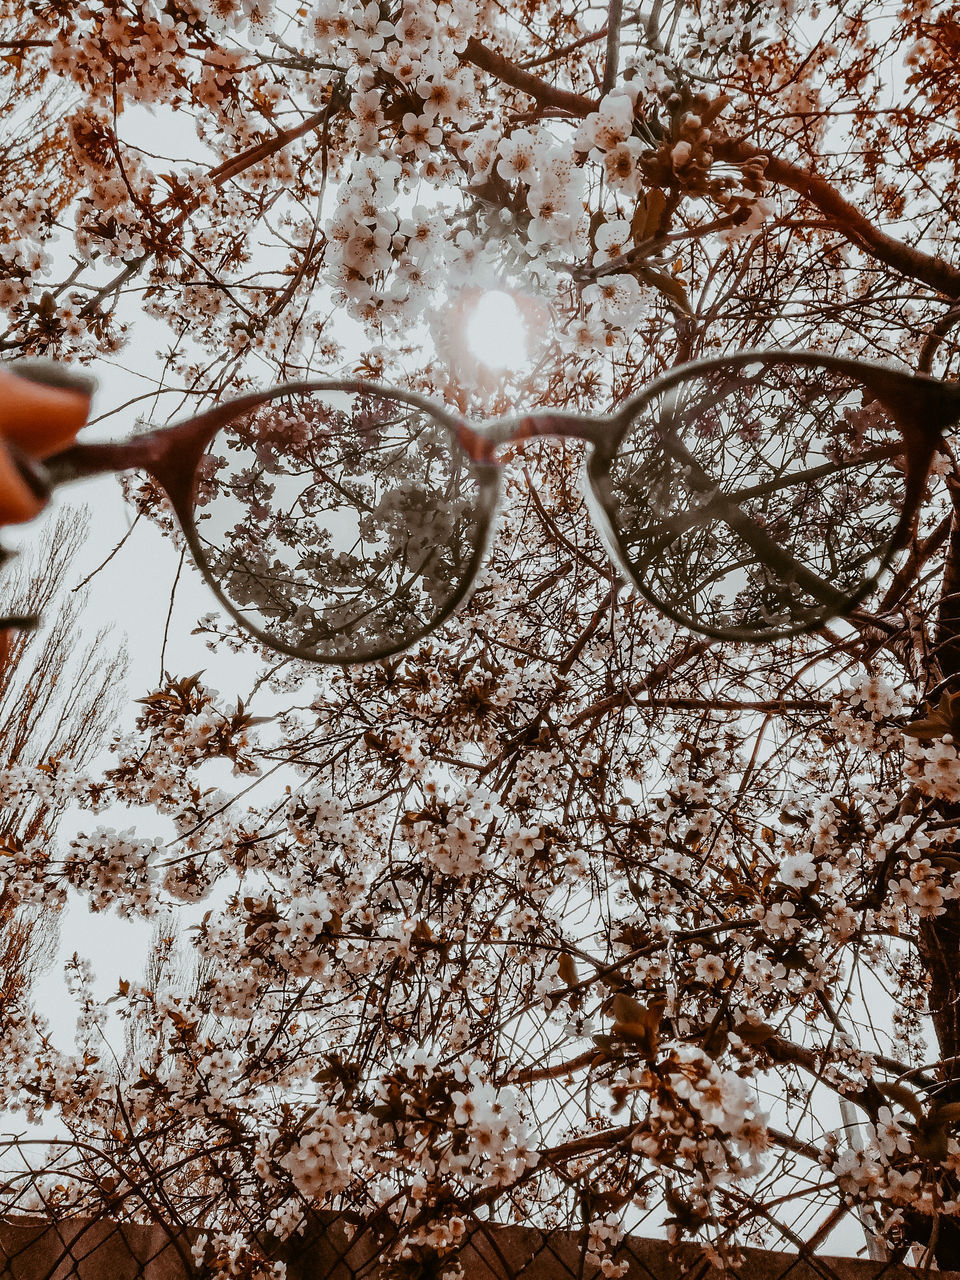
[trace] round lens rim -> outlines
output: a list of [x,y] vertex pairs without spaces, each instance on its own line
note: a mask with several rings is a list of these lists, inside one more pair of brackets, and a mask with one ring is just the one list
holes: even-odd
[[667,617],[687,629],[713,639],[762,643],[787,639],[811,633],[833,619],[845,617],[872,592],[903,544],[903,533],[915,512],[902,503],[887,547],[878,550],[879,566],[871,577],[864,580],[856,590],[845,597],[841,607],[828,606],[796,625],[774,628],[716,627],[692,618],[678,606],[662,597],[644,581],[638,568],[624,548],[617,528],[617,511],[611,495],[610,469],[633,423],[658,398],[683,383],[718,370],[734,370],[758,363],[769,365],[785,364],[841,371],[870,390],[890,412],[893,427],[903,435],[902,426],[892,412],[882,390],[884,385],[906,388],[918,382],[938,384],[936,379],[892,370],[882,364],[811,352],[763,349],[687,362],[653,380],[636,396],[623,403],[610,418],[614,428],[602,447],[595,448],[587,462],[588,489],[594,504],[594,519],[614,558],[623,567],[641,595]]
[[[348,666],[387,659],[404,652],[441,626],[470,595],[489,545],[491,528],[500,503],[500,469],[494,465],[474,460],[458,438],[459,420],[417,393],[391,388],[357,379],[332,379],[282,384],[267,391],[241,397],[209,413],[212,427],[202,444],[192,470],[187,504],[177,503],[177,512],[189,550],[202,576],[225,611],[244,631],[269,648],[290,657],[326,666]],[[427,415],[447,436],[451,449],[460,455],[479,488],[477,507],[477,531],[472,555],[457,591],[449,599],[440,613],[403,643],[353,653],[342,657],[321,655],[310,649],[292,645],[274,636],[251,621],[227,597],[206,558],[194,519],[200,467],[206,450],[213,438],[235,418],[285,396],[323,392],[360,393],[405,404]]]

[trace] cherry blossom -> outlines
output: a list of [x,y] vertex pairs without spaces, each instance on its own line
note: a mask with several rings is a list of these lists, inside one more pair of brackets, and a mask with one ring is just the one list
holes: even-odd
[[[624,1235],[661,1229],[729,1258],[742,1243],[795,1246],[842,1212],[862,1212],[889,1249],[931,1245],[941,1268],[957,1265],[956,1007],[959,776],[953,443],[938,457],[905,555],[845,617],[763,647],[691,635],[636,555],[645,596],[606,557],[603,449],[562,437],[500,446],[501,509],[473,595],[405,653],[340,669],[269,653],[217,612],[198,620],[207,673],[164,676],[120,722],[93,774],[46,741],[0,771],[4,811],[38,813],[33,829],[0,834],[2,891],[36,912],[76,902],[157,928],[147,966],[132,955],[117,989],[103,998],[81,957],[68,966],[79,1029],[69,1045],[23,997],[4,999],[0,1094],[17,1118],[56,1117],[65,1141],[40,1157],[11,1148],[4,1172],[12,1212],[176,1219],[195,1229],[194,1260],[211,1273],[277,1278],[327,1212],[370,1232],[390,1273],[453,1274],[477,1224],[577,1231],[589,1264],[618,1277]],[[622,14],[616,56],[597,16],[546,2],[525,13],[484,0],[317,1],[287,10],[256,0],[90,3],[31,6],[1,64],[8,82],[0,247],[5,352],[81,362],[162,346],[146,384],[210,404],[267,383],[346,374],[423,392],[465,419],[551,410],[606,415],[681,362],[759,347],[803,347],[956,377],[956,127],[953,18],[934,9],[863,15],[711,1]],[[435,555],[420,601],[440,613],[477,533],[467,482],[444,503],[423,494],[422,467],[456,455],[433,440],[390,457],[330,449],[332,419],[279,411],[232,425],[202,463],[199,517],[231,486],[246,508],[225,534],[218,567],[237,599],[302,633],[318,610],[290,589],[286,547],[341,604],[364,569],[390,564],[380,534],[410,525],[409,556]],[[486,381],[448,339],[460,301],[495,288],[527,297],[537,332],[535,367]],[[354,493],[343,545],[317,525],[310,492],[284,506],[277,457]],[[770,538],[800,525],[840,570],[863,552],[837,536],[837,510],[788,497],[764,517]],[[652,409],[635,430],[639,477],[621,506],[634,511],[650,490],[673,515],[681,491],[663,470]],[[836,416],[845,440],[889,444],[895,425],[865,396]],[[152,480],[126,477],[127,499],[165,534],[174,524]],[[864,520],[903,494],[898,456],[888,485],[850,489]],[[728,439],[738,457],[769,444],[761,414],[745,412]],[[221,656],[258,666],[246,689],[219,694]],[[836,1118],[841,1098],[867,1126],[862,1149]],[[266,529],[278,554],[254,559],[246,540]],[[660,545],[676,581],[693,562]]]

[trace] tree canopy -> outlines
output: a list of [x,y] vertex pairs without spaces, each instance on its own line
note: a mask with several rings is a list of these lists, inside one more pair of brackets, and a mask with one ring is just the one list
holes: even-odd
[[[85,834],[59,844],[39,833],[1,863],[8,892],[60,900],[70,885],[97,908],[150,918],[182,910],[191,932],[163,932],[148,976],[128,975],[110,1005],[131,1027],[125,1055],[103,1050],[105,1018],[77,959],[73,976],[82,1010],[75,1053],[56,1049],[27,1003],[3,1052],[3,1105],[35,1119],[51,1108],[73,1140],[7,1177],[8,1209],[140,1217],[198,1228],[197,1265],[271,1276],[325,1211],[371,1239],[397,1274],[456,1274],[458,1246],[483,1222],[582,1230],[587,1262],[616,1277],[621,1233],[662,1229],[731,1257],[746,1242],[818,1250],[846,1217],[859,1215],[888,1251],[915,1245],[959,1268],[960,626],[956,460],[948,434],[933,467],[913,540],[894,573],[846,619],[760,647],[690,634],[626,585],[585,514],[578,441],[506,445],[504,508],[476,592],[439,630],[397,657],[338,669],[266,654],[252,701],[221,698],[205,676],[173,676],[146,697],[102,777],[17,765],[1,774],[9,804],[66,796],[91,810]],[[542,0],[323,0],[297,7],[252,0],[6,0],[0,164],[2,351],[89,362],[166,327],[151,398],[155,421],[270,382],[343,374],[392,382],[474,418],[543,408],[606,412],[681,361],[763,347],[797,347],[957,376],[960,10],[956,5],[652,0],[646,7]],[[471,306],[491,288],[514,294],[530,326],[531,367],[495,374],[478,366],[463,335]],[[213,613],[200,624],[214,651],[255,644]],[[155,484],[132,479],[127,492],[140,509],[170,523]],[[845,423],[858,441],[870,428],[869,397]],[[230,761],[237,784],[210,784],[214,760]]]

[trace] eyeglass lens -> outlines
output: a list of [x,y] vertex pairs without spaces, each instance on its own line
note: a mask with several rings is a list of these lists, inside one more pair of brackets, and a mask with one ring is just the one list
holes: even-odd
[[214,439],[201,465],[194,519],[197,538],[212,583],[238,614],[266,638],[287,650],[322,659],[357,661],[399,650],[430,630],[449,609],[472,573],[484,534],[479,482],[445,427],[425,413],[392,399],[334,391],[285,395],[229,422]]
[[[644,592],[667,613],[697,630],[760,637],[794,633],[842,612],[861,599],[882,567],[898,517],[904,482],[898,433],[885,410],[856,378],[825,366],[759,360],[748,365],[701,372],[642,402],[617,448],[607,475],[594,475],[594,486],[608,513],[619,552]],[[481,482],[446,427],[426,413],[392,398],[342,391],[286,394],[228,422],[201,462],[195,513],[196,538],[207,572],[222,598],[258,633],[283,649],[329,661],[360,661],[402,649],[431,630],[460,598],[476,567],[487,527]]]
[[595,484],[608,512],[620,550],[644,591],[671,616],[708,632],[774,636],[796,632],[843,612],[864,595],[883,564],[898,519],[904,484],[899,435],[886,411],[855,378],[824,366],[760,360],[749,365],[700,373],[644,403],[630,424],[611,464],[609,482]]

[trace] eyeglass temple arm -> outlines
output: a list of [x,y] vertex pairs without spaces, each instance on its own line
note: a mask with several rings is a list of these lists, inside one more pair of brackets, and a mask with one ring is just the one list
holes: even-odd
[[150,447],[151,441],[146,436],[136,440],[119,443],[87,443],[75,445],[47,459],[43,465],[52,487],[89,477],[130,469],[140,469],[151,470],[151,463],[157,462],[159,450]]
[[158,481],[172,502],[181,522],[187,518],[192,503],[198,461],[218,424],[205,422],[205,416],[172,427],[162,428],[127,441],[77,444],[46,460],[45,469],[51,487],[94,476],[128,470],[144,471]]
[[158,478],[172,493],[191,478],[197,460],[223,421],[235,415],[235,404],[227,404],[174,426],[160,428],[122,442],[84,443],[76,444],[45,460],[43,465],[52,486],[98,475],[127,470],[143,470]]
[[922,503],[930,468],[944,434],[960,422],[960,384],[924,376],[906,375],[897,370],[872,369],[866,374],[858,371],[858,376],[875,394],[891,415],[903,435],[906,469],[903,504],[900,518],[892,534],[891,549],[897,550],[907,545],[913,533],[918,513]]
[[157,477],[169,488],[181,488],[202,453],[218,430],[232,419],[286,394],[306,394],[314,391],[341,390],[396,399],[415,408],[421,408],[452,429],[463,447],[477,461],[490,461],[491,442],[457,415],[452,414],[415,393],[403,392],[358,380],[347,379],[283,384],[265,391],[253,392],[218,405],[193,418],[173,426],[163,427],[123,442],[77,444],[47,459],[44,466],[52,486],[101,474],[131,469],[145,470]]

